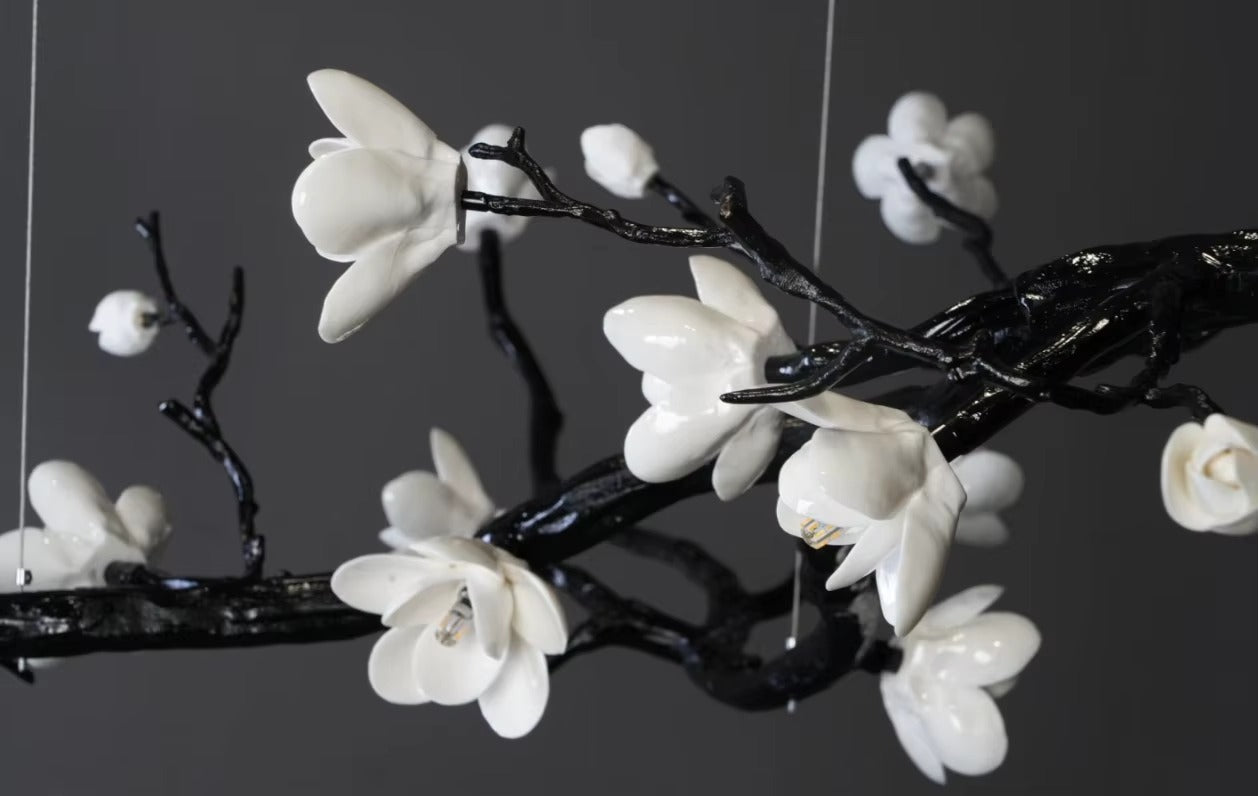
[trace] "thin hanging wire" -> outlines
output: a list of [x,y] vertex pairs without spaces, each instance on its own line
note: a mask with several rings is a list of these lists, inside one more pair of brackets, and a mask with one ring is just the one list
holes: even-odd
[[[825,196],[828,131],[830,113],[831,79],[836,7],[836,0],[828,0],[820,123],[812,257],[812,267],[815,273],[820,273],[821,269],[824,200]],[[801,601],[801,572],[803,560],[802,552],[797,548],[794,555],[792,607],[790,621],[790,632],[786,640],[786,649],[793,649],[797,643],[800,625]],[[808,346],[816,343],[818,309],[817,304],[810,301],[808,321]],[[787,705],[787,710],[793,714],[796,704],[792,698]]]
[[19,563],[16,577],[19,591],[24,591],[31,577],[25,566],[25,540],[27,489],[26,477],[29,403],[29,370],[30,356],[33,228],[36,109],[38,22],[39,0],[32,0],[31,26],[29,106],[27,176],[27,194],[25,240],[25,270],[23,324],[23,351],[21,381],[21,416],[19,458],[19,493],[18,516],[19,540]]

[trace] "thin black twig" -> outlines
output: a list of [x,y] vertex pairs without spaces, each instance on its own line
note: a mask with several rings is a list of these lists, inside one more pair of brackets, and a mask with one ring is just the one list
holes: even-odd
[[265,539],[256,530],[255,519],[259,508],[255,498],[252,478],[242,459],[225,440],[213,406],[213,393],[226,373],[243,320],[245,290],[243,269],[238,266],[233,269],[227,316],[217,338],[211,338],[193,312],[179,299],[172,280],[162,244],[159,214],[154,210],[147,219],[136,219],[136,229],[149,245],[166,304],[163,322],[183,324],[189,338],[209,360],[196,388],[191,409],[173,398],[159,405],[159,411],[204,447],[225,469],[236,496],[240,542],[245,577],[255,579],[261,576],[265,558]]
[[707,212],[702,209],[682,191],[658,173],[647,182],[646,187],[660,196],[680,212],[684,220],[697,226],[716,229],[719,225]]
[[907,158],[900,158],[896,165],[911,191],[940,219],[960,230],[964,234],[963,246],[974,258],[984,276],[997,288],[1005,288],[1011,285],[1010,278],[992,254],[993,232],[984,219],[959,207],[944,197],[933,191]]
[[719,228],[686,228],[654,226],[628,220],[615,211],[601,208],[576,200],[559,190],[541,166],[524,150],[524,129],[516,127],[506,147],[478,143],[469,148],[469,154],[473,157],[504,162],[525,173],[542,198],[538,199],[524,199],[491,195],[475,191],[464,191],[461,202],[465,210],[523,216],[571,217],[601,228],[633,242],[676,247],[721,247],[728,243],[728,235]]
[[529,391],[530,409],[530,456],[531,474],[535,492],[545,491],[558,482],[557,459],[557,443],[564,422],[552,389],[534,353],[508,310],[503,290],[501,260],[501,240],[495,230],[484,230],[481,235],[478,253],[484,300],[491,336],[499,348],[523,378]]

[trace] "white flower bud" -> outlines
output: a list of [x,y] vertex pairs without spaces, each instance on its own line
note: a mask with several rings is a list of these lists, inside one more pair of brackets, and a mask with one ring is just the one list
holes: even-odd
[[647,183],[660,170],[652,149],[636,132],[621,124],[591,126],[583,132],[580,140],[585,169],[590,178],[615,195],[626,198],[642,198]]
[[1235,535],[1254,533],[1258,528],[1258,427],[1243,423],[1221,414],[1212,414],[1202,423],[1190,422],[1179,427],[1171,435],[1165,447],[1162,460],[1162,490],[1165,506],[1173,520],[1192,531],[1211,531]]
[[158,305],[154,299],[140,292],[131,290],[121,290],[110,293],[98,303],[88,328],[99,335],[98,343],[101,349],[116,356],[132,356],[142,353],[150,347],[159,332],[160,326],[156,319],[159,314]]

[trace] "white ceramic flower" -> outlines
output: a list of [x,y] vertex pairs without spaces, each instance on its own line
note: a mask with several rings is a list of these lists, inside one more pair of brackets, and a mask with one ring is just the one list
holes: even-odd
[[999,597],[1002,590],[997,586],[977,586],[953,596],[930,609],[912,633],[902,640],[903,662],[897,672],[883,674],[880,682],[884,705],[897,736],[909,757],[926,776],[943,785],[946,768],[972,777],[992,772],[1005,758],[1008,742],[1002,717],[993,697],[1002,696],[1039,649],[1041,637],[1033,623],[1021,616],[1004,612],[984,613]]
[[929,432],[899,410],[863,403],[827,392],[834,411],[809,419],[823,427],[782,465],[779,475],[778,521],[783,530],[814,545],[847,545],[851,547],[825,585],[830,589],[845,588],[874,571],[883,614],[899,636],[907,635],[925,612],[937,588],[967,494]]
[[313,72],[307,80],[318,104],[344,137],[320,139],[309,146],[314,161],[299,175],[292,193],[292,214],[306,236],[324,258],[352,263],[328,292],[319,324],[320,337],[329,342],[339,342],[353,333],[384,307],[447,248],[462,241],[463,212],[459,202],[466,175],[458,152],[438,139],[428,127],[392,96],[365,80],[342,71],[327,69]]
[[932,190],[960,207],[988,219],[996,212],[997,200],[993,184],[983,175],[994,157],[994,137],[989,122],[980,114],[966,113],[949,120],[943,103],[931,93],[915,92],[902,96],[891,108],[888,123],[888,134],[868,136],[856,149],[853,159],[853,172],[858,189],[867,199],[881,199],[881,215],[890,231],[905,242],[923,244],[935,241],[940,234],[941,222],[910,190],[898,169],[897,159],[908,158]]
[[775,453],[781,426],[781,415],[775,406],[737,405],[720,401],[720,394],[764,384],[766,358],[795,350],[771,305],[764,300],[754,282],[729,263],[704,255],[689,258],[699,300],[681,296],[646,296],[633,298],[611,309],[604,317],[604,332],[610,342],[633,367],[643,371],[642,391],[652,406],[630,427],[623,450],[629,471],[646,482],[665,482],[688,474],[716,456],[713,485],[720,499],[729,500],[744,492],[761,475]]
[[607,124],[589,127],[581,134],[580,143],[584,159],[584,166],[588,176],[610,193],[625,198],[643,198],[647,184],[660,170],[653,151],[647,142],[633,130],[621,124]]
[[1209,416],[1203,424],[1191,422],[1178,427],[1170,436],[1163,452],[1161,470],[1161,487],[1166,510],[1177,523],[1193,531],[1212,531],[1232,535],[1250,534],[1258,530],[1258,428],[1218,413]]
[[380,615],[388,631],[377,641],[368,661],[368,678],[378,696],[392,703],[458,705],[476,701],[492,729],[505,738],[521,737],[531,731],[543,714],[550,690],[546,655],[563,653],[567,644],[567,630],[562,610],[552,589],[517,558],[477,540],[451,536],[426,539],[411,546],[408,553],[368,555],[342,564],[332,576],[331,587],[340,599],[356,609]]
[[[30,590],[53,590],[105,586],[104,570],[112,562],[145,563],[156,559],[171,530],[162,496],[151,487],[139,485],[128,487],[113,504],[98,481],[78,464],[53,459],[34,467],[28,480],[30,502],[46,527],[25,529],[24,565],[31,573]],[[15,530],[0,535],[0,593],[18,589],[14,576],[20,564],[21,531]]]
[[[522,171],[500,161],[475,158],[467,155],[470,144],[462,152],[467,175],[467,189],[493,195],[540,200],[540,195],[527,177]],[[495,230],[504,242],[514,239],[520,235],[528,223],[528,217],[474,211],[466,212],[465,238],[459,248],[469,251],[479,250],[481,233],[486,230]],[[506,146],[513,131],[511,127],[499,124],[485,126],[474,136],[471,143],[484,143],[497,146]]]
[[1009,539],[1009,529],[999,513],[1012,507],[1020,497],[1024,483],[1023,473],[1016,460],[1004,454],[987,449],[978,449],[954,460],[952,466],[967,495],[967,501],[960,515],[956,531],[956,541],[987,548],[1003,544]]
[[413,543],[436,537],[447,536],[470,538],[495,514],[494,505],[486,493],[475,469],[463,449],[453,437],[440,429],[434,428],[430,434],[430,446],[436,472],[409,471],[389,482],[382,491],[382,501],[390,526],[380,533],[381,541],[398,550],[408,549]]
[[121,290],[108,293],[98,304],[89,323],[89,331],[97,333],[100,349],[117,356],[132,356],[142,353],[150,347],[156,338],[160,329],[157,319],[160,313],[156,301],[142,292],[130,290]]

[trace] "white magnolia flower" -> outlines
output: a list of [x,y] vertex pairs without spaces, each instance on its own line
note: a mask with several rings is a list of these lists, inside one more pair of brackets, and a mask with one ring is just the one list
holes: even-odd
[[543,714],[550,690],[546,655],[563,653],[567,644],[567,630],[562,610],[551,587],[531,572],[523,561],[480,541],[452,536],[426,539],[411,546],[409,553],[372,554],[342,564],[330,581],[335,594],[353,608],[380,615],[388,631],[377,641],[368,661],[368,678],[378,696],[392,703],[457,705],[476,701],[492,729],[505,738],[521,737],[531,731]]
[[929,431],[898,410],[855,401],[833,393],[824,393],[833,408],[810,420],[823,427],[782,465],[779,475],[778,521],[783,530],[814,545],[851,545],[850,549],[827,581],[827,589],[845,588],[873,571],[884,616],[900,637],[912,630],[929,605],[939,583],[966,493]]
[[[108,499],[101,484],[78,464],[54,460],[36,466],[29,477],[29,500],[46,527],[25,529],[24,565],[31,573],[30,590],[61,590],[105,585],[104,570],[111,562],[144,563],[155,560],[171,531],[162,495],[150,487],[138,485],[124,489],[115,504]],[[14,576],[20,564],[21,530],[12,530],[0,536],[0,593],[18,589]]]
[[1023,473],[1016,460],[1004,454],[986,449],[978,449],[954,460],[952,466],[967,495],[967,501],[960,515],[956,531],[956,540],[971,545],[989,547],[1005,544],[1009,537],[1009,529],[999,513],[1013,506],[1020,497],[1024,483]]
[[463,212],[459,203],[466,175],[459,153],[436,137],[434,132],[392,96],[365,80],[342,71],[327,69],[313,72],[307,80],[318,104],[344,137],[319,139],[309,146],[314,161],[299,175],[292,193],[292,214],[306,236],[324,258],[352,263],[328,292],[319,324],[320,337],[329,342],[339,342],[353,333],[384,307],[447,248],[462,241]]
[[[540,195],[525,174],[518,169],[500,161],[475,158],[467,155],[470,144],[462,152],[467,175],[467,189],[493,195],[540,200]],[[466,213],[464,242],[459,247],[464,250],[473,251],[479,250],[481,233],[486,230],[495,230],[504,242],[514,239],[520,235],[528,223],[528,217],[473,211]],[[495,123],[480,130],[473,138],[471,143],[483,143],[498,146],[506,146],[513,131],[511,127]]]
[[994,699],[1009,691],[1016,677],[1037,653],[1042,638],[1033,623],[1021,616],[1009,613],[984,613],[999,597],[1002,590],[997,586],[977,586],[946,599],[929,610],[913,632],[902,640],[903,661],[898,671],[881,675],[881,688],[884,704],[897,736],[909,757],[926,776],[943,785],[946,768],[971,776],[988,774],[1002,763],[1009,746],[1002,717]]
[[89,323],[89,331],[97,333],[100,349],[117,356],[132,356],[142,353],[150,347],[156,338],[160,329],[158,319],[160,312],[156,301],[142,292],[130,290],[120,290],[109,293],[98,304]]
[[604,317],[604,332],[610,342],[633,367],[643,371],[642,391],[652,406],[630,427],[623,452],[630,472],[646,482],[665,482],[688,474],[716,456],[713,485],[719,498],[729,501],[746,490],[759,478],[775,453],[781,426],[781,414],[774,406],[736,405],[719,400],[722,393],[764,384],[766,358],[795,350],[774,309],[764,300],[754,282],[729,263],[704,255],[689,258],[699,300],[681,296],[646,296],[633,298],[611,309]]
[[1175,521],[1186,528],[1197,531],[1209,530],[1232,535],[1250,534],[1258,530],[1258,427],[1216,413],[1209,416],[1203,424],[1191,422],[1178,427],[1169,438],[1162,455],[1161,486],[1166,510]]
[[902,96],[890,110],[887,134],[867,137],[856,149],[853,159],[853,171],[858,190],[868,199],[880,199],[882,216],[890,231],[905,242],[921,244],[933,242],[940,234],[941,222],[910,190],[897,166],[897,159],[907,158],[932,190],[960,207],[984,218],[990,218],[997,208],[995,187],[984,174],[994,157],[994,137],[989,123],[983,116],[973,113],[962,114],[949,120],[943,103],[931,93],[914,92]]
[[383,489],[382,501],[390,526],[380,533],[381,541],[398,550],[405,550],[416,542],[443,536],[470,538],[495,515],[494,505],[486,493],[474,467],[458,442],[446,432],[434,428],[430,434],[430,446],[436,472],[410,471],[389,482]]
[[643,198],[647,183],[660,171],[651,146],[633,130],[621,124],[607,124],[587,128],[581,135],[580,143],[588,176],[610,193],[625,198]]

